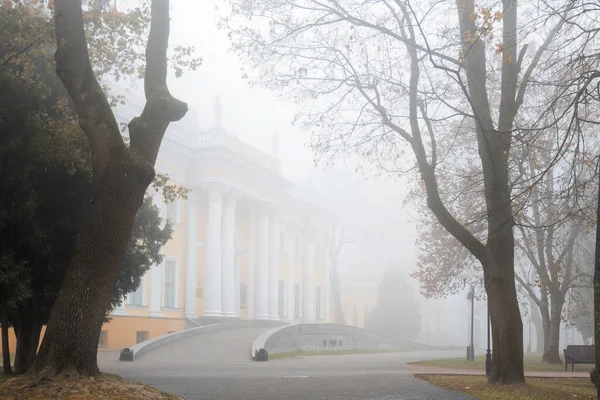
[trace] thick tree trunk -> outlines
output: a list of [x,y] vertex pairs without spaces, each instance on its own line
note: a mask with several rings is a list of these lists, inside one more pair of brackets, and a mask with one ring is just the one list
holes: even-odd
[[551,295],[551,308],[549,325],[549,339],[542,358],[542,361],[546,363],[562,363],[559,353],[560,329],[561,318],[564,301],[562,298],[562,294],[558,291],[553,291]]
[[57,41],[56,61],[57,72],[75,105],[80,125],[90,144],[94,177],[94,189],[92,217],[78,238],[72,259],[53,307],[38,356],[30,371],[37,375],[38,380],[59,375],[73,377],[92,376],[100,373],[97,363],[97,349],[101,328],[131,232],[134,219],[146,191],[154,176],[154,166],[163,137],[170,122],[181,120],[187,111],[187,105],[171,96],[167,84],[167,53],[169,33],[169,0],[152,0],[150,29],[146,51],[146,65],[144,83],[146,103],[141,115],[129,123],[130,148],[124,145],[119,128],[106,97],[95,77],[90,63],[80,0],[56,0],[54,4],[55,30]]
[[536,348],[535,352],[540,354],[544,352],[545,348],[544,332],[542,323],[541,312],[537,305],[532,305],[532,313],[531,318],[532,316],[532,322],[536,332]]
[[500,383],[511,384],[524,382],[523,357],[523,327],[516,295],[516,289],[513,276],[506,266],[513,266],[512,255],[503,256],[495,251],[495,257],[490,257],[490,262],[486,267],[486,289],[488,298],[492,330],[493,350],[491,375],[488,379],[490,383]]
[[332,293],[334,302],[335,322],[341,324],[346,324],[345,316],[341,299],[341,290],[339,280],[339,275],[335,263],[332,263],[331,277],[331,281]]
[[[600,192],[599,190],[597,201],[597,218],[596,239],[594,271],[593,287],[594,289],[594,329],[595,351],[595,363],[596,379],[598,379],[598,374],[600,371]],[[596,380],[595,384],[597,389],[597,399],[600,400],[600,381]],[[600,182],[600,174],[599,176],[599,184]]]
[[14,367],[16,374],[25,374],[33,364],[36,356],[39,343],[39,339],[41,332],[42,325],[39,323],[31,320],[26,317],[19,317],[16,324],[17,347],[16,350]]
[[111,289],[116,281],[136,213],[143,200],[144,194],[153,177],[148,175],[145,162],[141,169],[127,150],[122,150],[119,159],[111,160],[109,169],[99,184],[90,224],[85,228],[78,239],[72,260],[52,310],[46,332],[33,370],[40,378],[64,375],[72,377],[96,375],[100,373],[97,364],[97,349],[101,327],[110,302]]
[[8,314],[4,306],[3,308],[2,315],[1,327],[2,331],[2,344],[3,366],[3,373],[6,375],[12,375],[12,369],[10,359],[9,339],[8,320]]

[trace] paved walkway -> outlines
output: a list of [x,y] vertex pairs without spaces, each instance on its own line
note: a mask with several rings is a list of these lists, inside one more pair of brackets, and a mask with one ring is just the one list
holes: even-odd
[[147,353],[134,362],[117,362],[118,352],[99,352],[99,365],[103,371],[117,373],[128,379],[144,382],[169,392],[180,395],[187,400],[216,399],[231,400],[359,400],[470,400],[474,398],[441,389],[412,377],[406,362],[459,356],[464,352],[450,351],[392,353],[367,355],[315,356],[257,362],[251,360],[249,350],[252,342],[265,328],[245,328],[220,331],[193,337]]
[[[451,368],[432,366],[424,366],[411,364],[407,364],[407,368],[412,375],[419,374],[446,375],[462,375],[481,376],[485,376],[485,371],[478,369],[465,369]],[[549,372],[525,372],[525,377],[534,377],[547,378],[551,377],[570,378],[589,378],[589,371],[587,372],[583,371],[577,372],[547,371]]]

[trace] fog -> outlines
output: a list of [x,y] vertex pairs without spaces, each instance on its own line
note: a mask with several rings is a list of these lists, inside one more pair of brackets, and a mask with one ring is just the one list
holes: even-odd
[[[418,374],[462,376],[453,369],[468,369],[495,384],[525,383],[525,372],[557,371],[568,358],[585,365],[593,362],[593,289],[598,203],[598,97],[588,89],[600,66],[594,45],[598,10],[585,2],[549,7],[525,3],[520,8],[483,1],[471,3],[285,0],[91,0],[82,2],[82,13],[64,0],[54,2],[0,1],[0,28],[7,37],[0,45],[0,132],[7,149],[0,152],[0,294],[3,373],[36,378],[33,391],[45,379],[73,380],[113,373],[144,384],[131,391],[114,376],[103,390],[115,394],[137,391],[152,399],[167,399],[158,389],[191,399],[389,399],[467,397],[414,379]],[[471,383],[463,381],[451,387],[470,395]],[[55,384],[43,394],[49,398],[61,395]],[[574,66],[572,60],[589,60],[590,65]],[[0,397],[7,393],[0,379]]]

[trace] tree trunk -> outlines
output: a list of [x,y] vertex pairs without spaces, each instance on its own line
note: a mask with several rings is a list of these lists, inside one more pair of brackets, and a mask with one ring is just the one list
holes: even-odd
[[2,316],[1,326],[2,332],[2,343],[3,365],[3,373],[6,375],[12,375],[12,369],[10,359],[9,339],[8,320],[8,313],[5,307],[3,307]]
[[542,305],[540,308],[540,313],[542,317],[542,325],[544,338],[543,353],[548,346],[550,339],[551,320],[550,311],[550,307],[549,298],[547,293],[542,287],[541,294],[541,301]]
[[332,293],[334,302],[335,322],[341,324],[346,324],[345,316],[341,299],[341,290],[339,280],[339,276],[336,263],[332,263],[331,276],[331,281]]
[[31,320],[27,316],[23,317],[18,317],[15,325],[16,329],[17,343],[14,366],[16,374],[25,374],[33,364],[36,356],[39,343],[39,339],[41,332],[42,325],[39,323]]
[[[597,200],[597,219],[595,256],[593,284],[594,296],[594,329],[595,351],[595,371],[596,373],[595,377],[596,381],[594,382],[597,389],[597,399],[600,399],[600,381],[598,381],[598,374],[600,371],[600,191],[598,191]],[[599,182],[600,184],[600,175],[598,175]]]
[[56,62],[57,72],[75,105],[80,125],[90,144],[94,177],[93,209],[91,219],[78,238],[70,264],[50,315],[45,335],[37,358],[30,371],[37,376],[37,382],[60,375],[73,378],[98,375],[97,350],[100,332],[131,232],[135,216],[147,189],[155,175],[154,166],[163,137],[170,122],[181,120],[187,111],[187,105],[171,96],[167,83],[167,53],[169,34],[169,0],[152,0],[150,29],[145,53],[146,63],[144,86],[146,101],[142,114],[129,123],[130,148],[125,146],[117,123],[105,95],[95,77],[90,63],[80,0],[56,0],[54,4],[55,32],[57,40]]
[[91,220],[78,239],[72,260],[52,310],[42,344],[33,370],[40,378],[64,375],[75,378],[81,376],[94,376],[100,373],[97,364],[97,349],[101,327],[110,302],[111,291],[118,276],[119,268],[127,246],[136,213],[143,200],[144,193],[152,178],[146,172],[145,168],[140,168],[128,150],[123,150],[119,159],[112,160],[108,170],[99,185],[97,193],[94,197],[94,206]]
[[559,353],[560,329],[562,310],[564,302],[562,295],[559,291],[552,291],[551,296],[551,308],[549,325],[549,339],[542,358],[542,362],[549,363],[562,363]]
[[545,348],[545,343],[544,332],[542,323],[541,312],[538,306],[532,303],[531,317],[536,333],[536,348],[535,352],[540,354],[544,352]]
[[491,374],[487,380],[491,383],[500,383],[511,384],[524,382],[523,357],[523,326],[516,296],[516,290],[513,276],[506,266],[512,267],[512,254],[502,256],[502,253],[496,253],[496,257],[491,257],[486,269],[486,290],[488,294],[488,298],[492,330],[493,350]]

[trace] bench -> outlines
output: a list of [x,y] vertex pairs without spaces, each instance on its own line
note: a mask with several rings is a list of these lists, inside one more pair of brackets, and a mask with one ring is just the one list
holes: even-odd
[[563,351],[565,359],[565,371],[569,370],[568,369],[568,364],[571,364],[572,368],[572,371],[574,371],[574,364],[595,364],[595,345],[569,345]]

